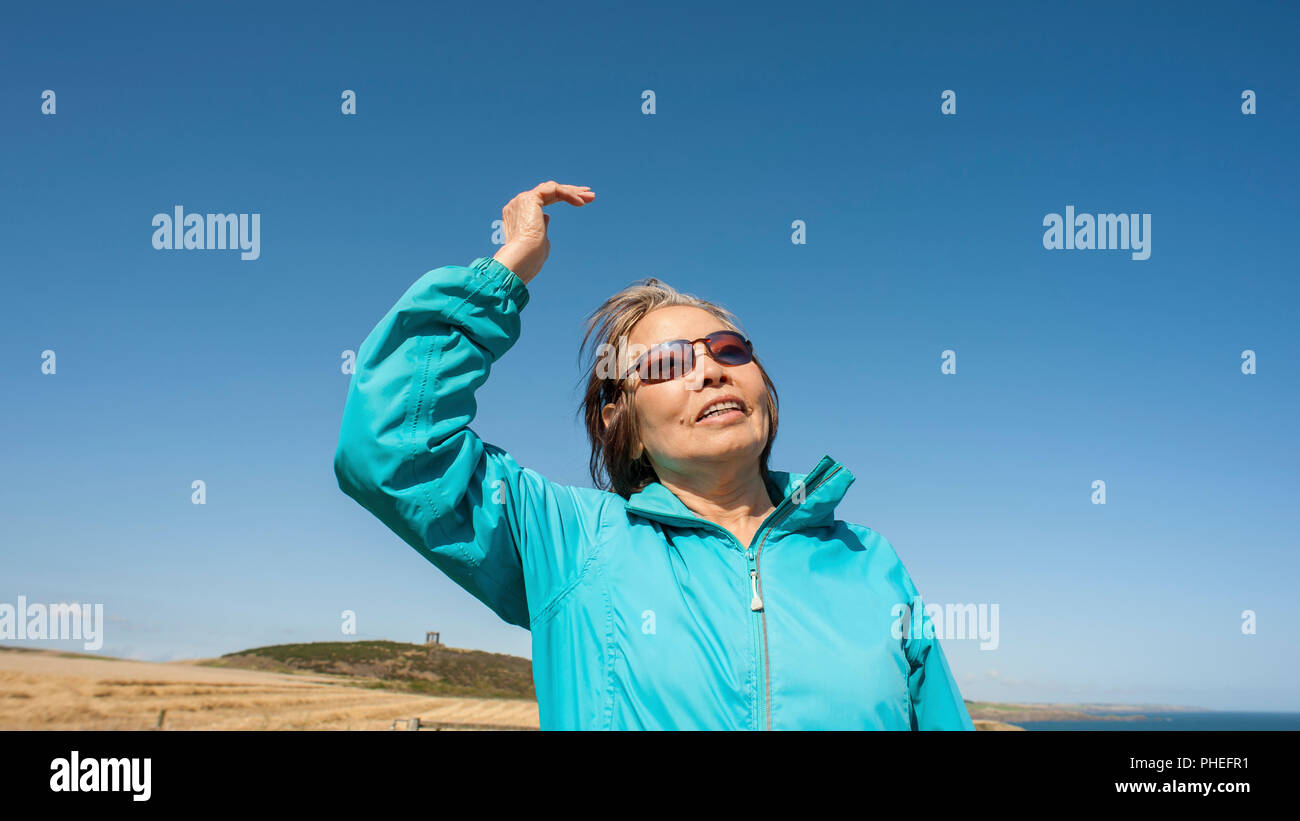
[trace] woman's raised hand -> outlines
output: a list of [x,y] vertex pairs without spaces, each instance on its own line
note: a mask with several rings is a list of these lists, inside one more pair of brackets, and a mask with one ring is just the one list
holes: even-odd
[[595,193],[587,186],[566,185],[550,180],[517,195],[502,208],[504,243],[493,257],[526,283],[539,273],[549,254],[550,242],[547,233],[549,215],[542,212],[542,207],[562,201],[578,206],[584,205],[594,199]]

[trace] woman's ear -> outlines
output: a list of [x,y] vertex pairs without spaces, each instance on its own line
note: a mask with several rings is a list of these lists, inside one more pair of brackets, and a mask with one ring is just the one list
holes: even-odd
[[[614,421],[619,409],[616,402],[606,403],[602,408],[602,422],[606,431]],[[631,456],[634,461],[642,456],[643,449],[642,444],[638,441]]]

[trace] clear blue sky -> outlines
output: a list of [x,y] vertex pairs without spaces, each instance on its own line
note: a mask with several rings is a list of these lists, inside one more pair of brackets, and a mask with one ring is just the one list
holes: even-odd
[[[858,476],[838,515],[878,530],[894,544],[928,601],[999,604],[1000,648],[954,639],[943,644],[967,699],[1175,703],[1227,709],[1300,709],[1298,507],[1296,199],[1300,116],[1294,4],[1046,4],[748,3],[632,8],[617,4],[226,4],[8,5],[0,29],[0,367],[5,387],[0,494],[0,600],[104,602],[109,623],[103,653],[163,661],[275,643],[341,639],[340,611],[356,610],[360,636],[419,641],[434,628],[451,644],[530,656],[530,634],[501,622],[338,490],[331,464],[348,380],[339,362],[425,270],[493,254],[491,224],[514,193],[551,178],[596,189],[591,207],[552,206],[552,253],[522,316],[523,336],[482,389],[474,430],[556,481],[586,485],[587,442],[575,416],[581,319],[613,290],[650,275],[734,309],[761,350],[783,400],[773,467],[803,473],[828,453]],[[261,259],[241,262],[237,252],[155,251],[151,218],[179,204],[192,211],[260,213]],[[1126,252],[1044,250],[1042,218],[1065,210],[1152,214],[1152,257],[1136,262]],[[340,114],[342,89],[357,91],[357,116]],[[942,350],[957,351],[958,374],[940,374]],[[41,375],[42,350],[57,351],[58,374]],[[940,115],[943,90],[957,91],[957,115]],[[207,505],[190,504],[192,480],[207,482]],[[1242,350],[1257,351],[1258,374],[1241,374]],[[1107,481],[1107,505],[1091,504],[1092,480]],[[1242,89],[1256,91],[1258,114],[1241,114]],[[42,90],[57,92],[57,114],[40,114]],[[1258,634],[1241,635],[1244,609],[1257,611]],[[790,243],[793,220],[807,221],[807,245]],[[657,93],[657,114],[641,114],[642,90]]]

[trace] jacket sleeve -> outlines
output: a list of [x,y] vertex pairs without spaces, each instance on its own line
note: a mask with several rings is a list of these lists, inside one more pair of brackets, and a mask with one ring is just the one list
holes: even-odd
[[908,690],[912,707],[911,730],[975,730],[957,684],[950,670],[924,602],[910,576],[904,568],[903,583],[910,607],[918,608],[921,615],[921,633],[917,635],[907,634],[904,639],[904,651],[909,661]]
[[[579,569],[581,550],[594,536],[602,494],[597,490],[559,485],[520,465],[504,450],[481,440],[468,426],[476,412],[475,390],[486,381],[491,367],[520,337],[519,313],[530,299],[526,284],[497,260],[482,256],[467,266],[447,265],[428,272],[414,283],[368,335],[359,349],[344,408],[334,467],[340,488],[438,568],[508,623],[528,628],[531,614],[539,612]],[[522,430],[530,412],[526,400],[516,402]]]

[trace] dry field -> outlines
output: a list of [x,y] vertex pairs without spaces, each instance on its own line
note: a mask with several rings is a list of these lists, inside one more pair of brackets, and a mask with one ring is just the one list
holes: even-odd
[[540,725],[535,701],[431,697],[352,686],[327,675],[287,674],[198,666],[194,661],[162,663],[64,656],[54,651],[0,649],[0,730],[141,730],[157,728],[160,711],[165,710],[164,729],[185,730],[390,730],[395,719],[421,718],[423,724],[446,722],[535,729]]
[[[327,675],[278,673],[202,666],[193,661],[162,663],[70,656],[53,651],[0,648],[0,730],[156,730],[160,712],[165,710],[164,730],[392,730],[394,720],[418,717],[425,726],[438,723],[482,725],[504,729],[538,729],[539,720],[536,702],[523,700],[432,697],[359,687]],[[1023,728],[980,717],[974,720],[977,730],[1019,730]]]

